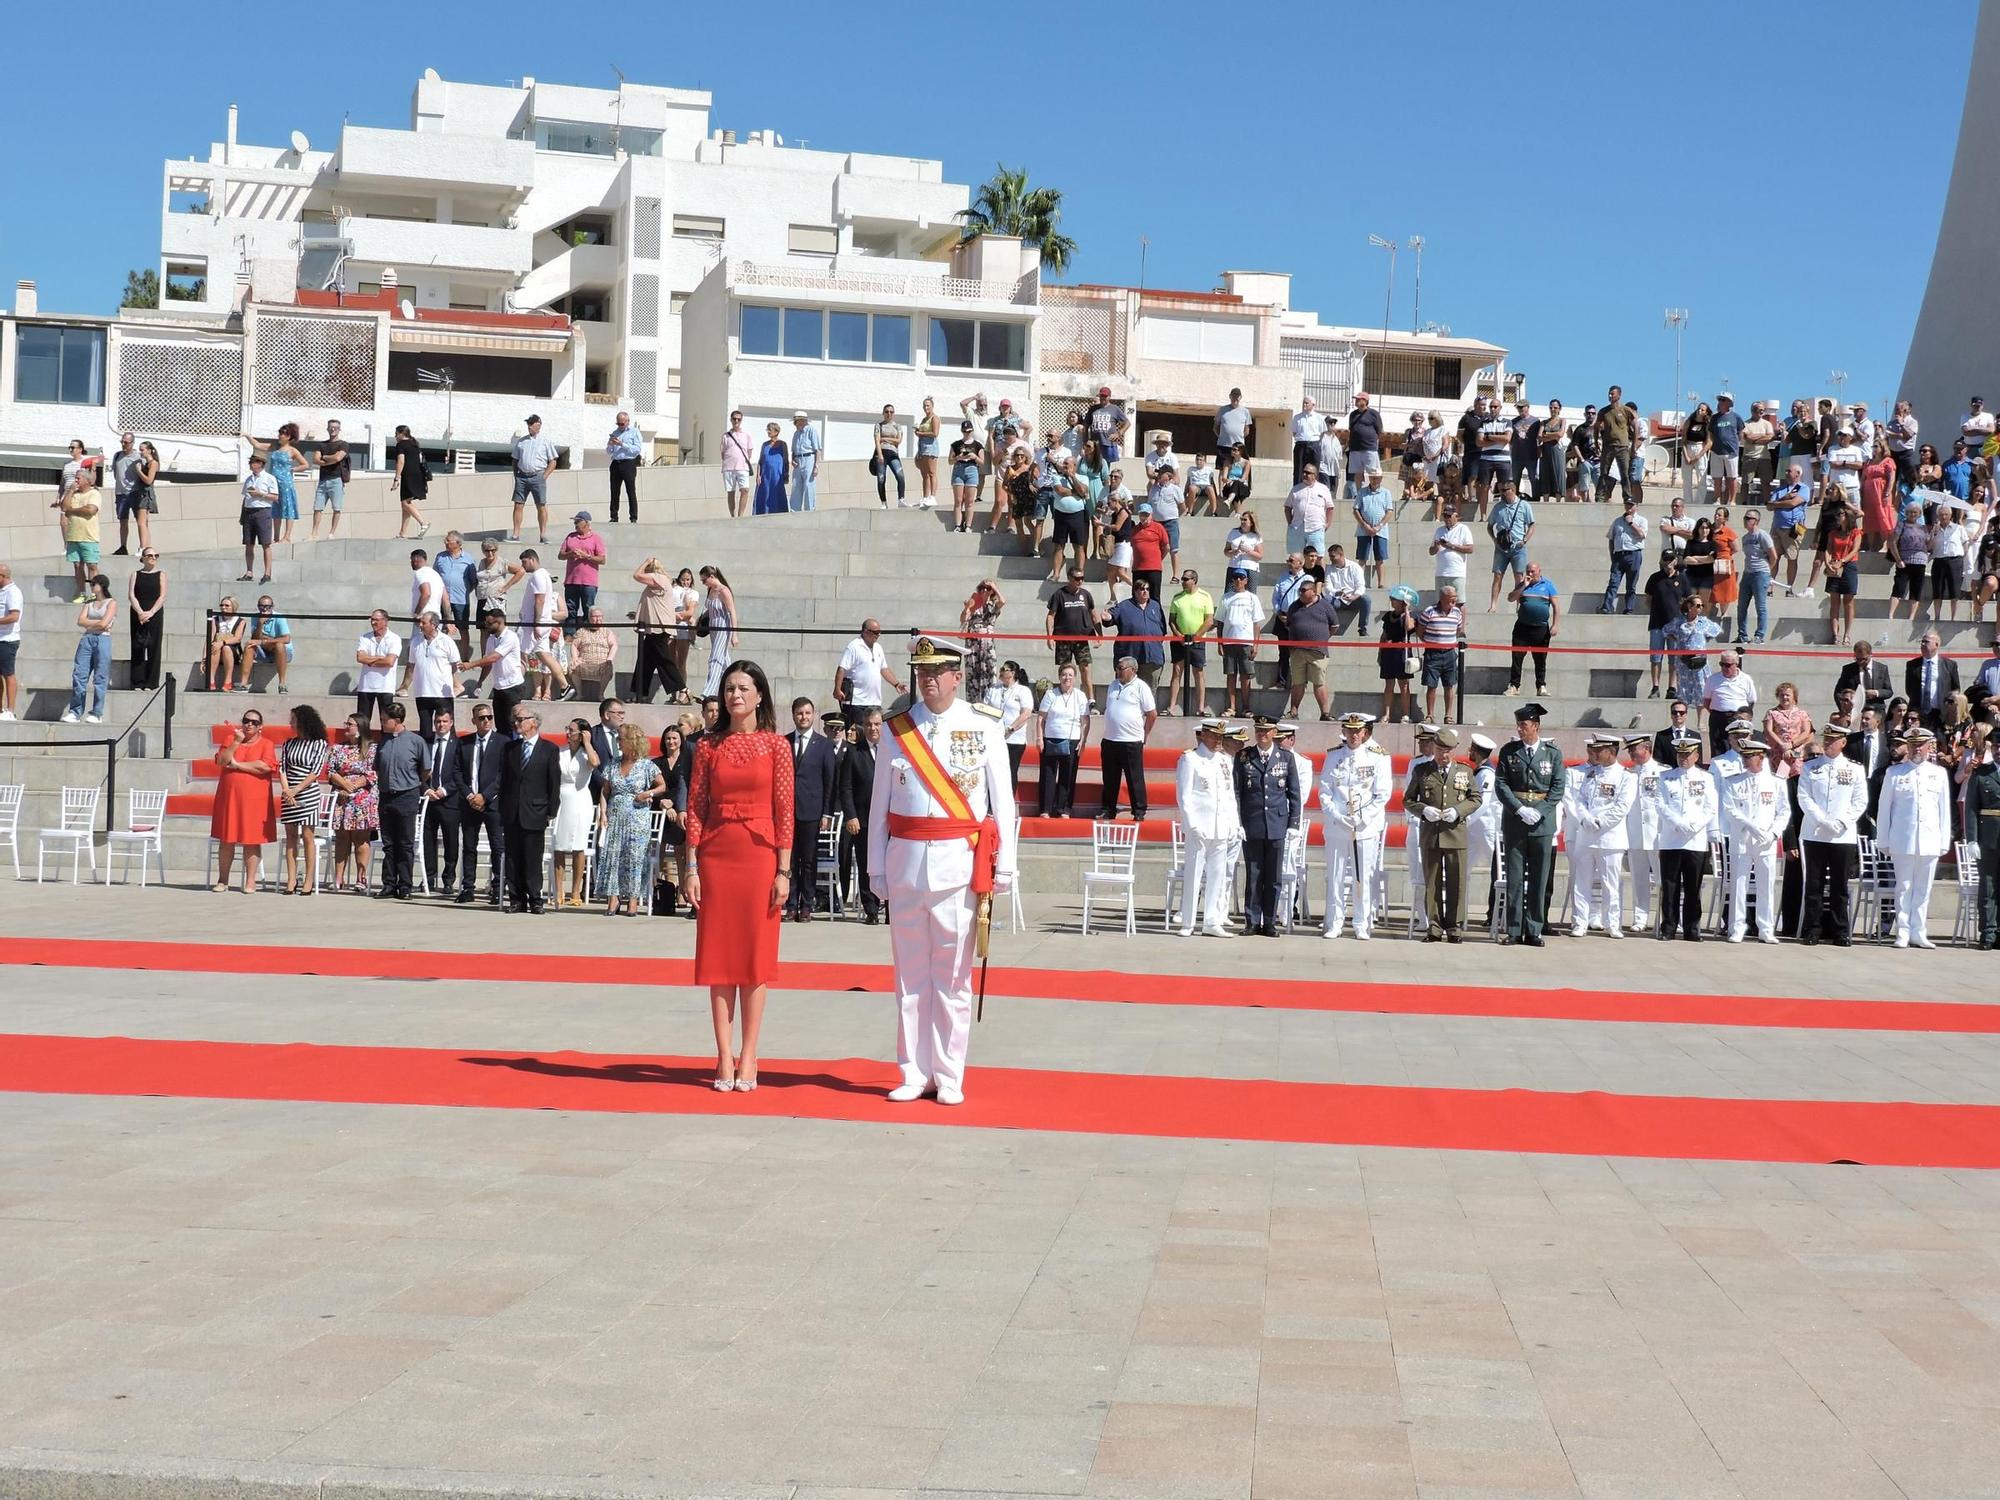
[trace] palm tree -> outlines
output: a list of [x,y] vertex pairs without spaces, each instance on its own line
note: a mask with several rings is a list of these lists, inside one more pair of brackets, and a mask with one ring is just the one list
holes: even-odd
[[987,233],[1016,236],[1039,249],[1043,266],[1059,278],[1077,250],[1074,240],[1057,232],[1061,209],[1061,190],[1047,187],[1030,188],[1026,169],[1011,169],[996,163],[996,173],[976,191],[973,205],[956,216],[962,220],[962,244]]

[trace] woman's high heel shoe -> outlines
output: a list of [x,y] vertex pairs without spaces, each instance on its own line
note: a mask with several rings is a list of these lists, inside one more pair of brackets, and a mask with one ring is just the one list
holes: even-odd
[[757,1079],[754,1073],[747,1077],[740,1076],[735,1080],[734,1089],[739,1092],[753,1092],[757,1087]]

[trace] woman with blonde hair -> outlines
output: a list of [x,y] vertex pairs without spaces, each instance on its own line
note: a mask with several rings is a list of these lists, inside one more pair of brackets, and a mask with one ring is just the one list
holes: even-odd
[[607,900],[607,915],[618,916],[621,900],[627,917],[641,915],[641,898],[650,898],[654,866],[647,861],[654,802],[665,784],[661,770],[649,757],[646,733],[630,722],[619,727],[616,762],[601,771],[605,831],[600,840],[601,870],[598,883]]

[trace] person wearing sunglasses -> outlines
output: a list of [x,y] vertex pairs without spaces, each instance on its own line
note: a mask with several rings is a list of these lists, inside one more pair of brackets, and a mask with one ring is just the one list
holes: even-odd
[[278,837],[272,784],[279,771],[278,747],[265,737],[263,716],[254,710],[243,713],[232,739],[216,751],[215,762],[220,772],[213,804],[210,835],[218,844],[216,878],[210,890],[220,893],[228,891],[236,854],[240,849],[244,864],[244,894],[256,891],[260,879],[263,849]]
[[168,590],[166,574],[161,567],[156,549],[142,543],[140,568],[128,580],[128,599],[130,630],[130,686],[139,690],[151,690],[161,686],[161,652],[164,630],[163,614]]

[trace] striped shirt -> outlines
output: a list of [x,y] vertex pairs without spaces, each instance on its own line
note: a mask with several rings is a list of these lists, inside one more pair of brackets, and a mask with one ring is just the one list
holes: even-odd
[[1434,603],[1420,611],[1416,618],[1418,634],[1426,650],[1455,649],[1462,633],[1464,614],[1462,608],[1456,605],[1444,610]]

